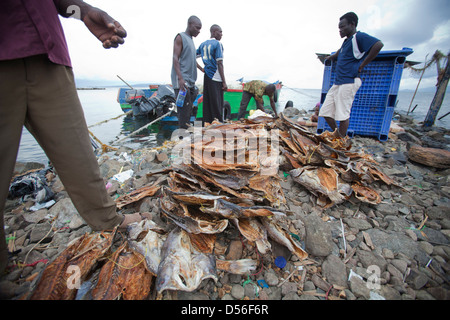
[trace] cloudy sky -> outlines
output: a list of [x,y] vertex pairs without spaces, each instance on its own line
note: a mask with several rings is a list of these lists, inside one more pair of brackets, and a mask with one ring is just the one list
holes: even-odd
[[[203,22],[203,30],[194,41],[196,47],[210,37],[209,29],[212,24],[219,24],[223,30],[223,43],[225,50],[225,75],[230,86],[239,78],[273,81],[280,80],[288,87],[318,89],[322,86],[323,66],[317,58],[316,53],[329,53],[338,49],[343,44],[337,29],[340,16],[349,11],[357,13],[360,19],[358,30],[368,33],[382,40],[385,45],[383,50],[397,50],[408,46],[415,51],[408,59],[423,62],[427,54],[431,57],[437,49],[446,54],[450,51],[450,0],[307,0],[239,0],[214,1],[200,0],[191,1],[185,0],[158,1],[140,0],[87,0],[87,2],[104,10],[121,23],[128,32],[124,45],[117,49],[105,50],[79,20],[61,18],[64,27],[76,78],[116,82],[118,74],[130,83],[169,83],[172,60],[173,41],[176,33],[185,31],[189,15],[197,15]],[[415,89],[419,77],[406,69],[400,89]],[[433,87],[436,82],[436,67],[425,74],[420,87]],[[197,81],[202,83],[202,74]]]

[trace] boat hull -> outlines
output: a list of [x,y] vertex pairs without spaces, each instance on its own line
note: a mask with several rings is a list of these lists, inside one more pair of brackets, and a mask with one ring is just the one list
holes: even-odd
[[[237,119],[243,92],[243,89],[230,89],[224,92],[224,102],[228,102],[230,106],[229,110],[225,110],[226,119]],[[126,113],[132,110],[132,108],[130,104],[125,101],[125,92],[130,88],[119,88],[117,97],[117,101],[120,105],[122,111]],[[194,107],[197,107],[197,111],[196,120],[192,116],[191,121],[198,120],[202,120],[203,116],[203,94],[199,94],[194,103]],[[142,89],[146,97],[150,98],[157,93],[158,86],[152,85],[147,89]],[[256,101],[252,97],[247,107],[246,118],[250,110],[256,110]],[[282,86],[281,81],[274,84],[276,87],[275,102],[277,102],[277,98],[280,94]],[[162,121],[177,122],[177,116],[169,116],[162,119]],[[264,106],[268,106],[268,110],[271,110],[269,97],[263,95]]]

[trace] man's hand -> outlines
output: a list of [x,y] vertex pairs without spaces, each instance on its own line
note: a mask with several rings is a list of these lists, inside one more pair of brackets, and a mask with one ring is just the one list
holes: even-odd
[[179,78],[178,82],[179,86],[179,89],[183,91],[187,91],[187,87],[184,79],[183,78]]
[[92,34],[96,36],[102,43],[104,48],[108,49],[112,47],[113,48],[117,48],[119,45],[124,43],[124,39],[127,35],[125,29],[116,21],[105,12],[97,8],[93,7],[89,7],[86,13],[82,18],[83,21]]

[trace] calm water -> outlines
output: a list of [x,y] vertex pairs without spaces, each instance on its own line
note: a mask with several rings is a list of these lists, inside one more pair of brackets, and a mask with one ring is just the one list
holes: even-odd
[[[78,92],[85,114],[88,126],[123,114],[117,99],[118,88],[106,88],[106,90],[79,90]],[[130,117],[122,117],[89,129],[102,143],[109,144],[144,126],[146,122],[142,120],[134,120]],[[285,87],[281,92],[278,104],[278,110],[283,110],[288,100],[293,101],[295,108],[311,111],[320,99],[321,90],[303,89],[294,89]],[[148,130],[143,131],[137,135],[127,139],[123,144],[131,148],[154,147],[162,144],[166,139],[170,139],[171,133],[176,127],[166,127],[160,128],[160,124],[156,123]],[[32,161],[47,164],[48,159],[43,151],[28,131],[24,128],[17,161],[27,162]],[[433,92],[419,92],[415,98],[411,109],[417,104],[418,106],[411,115],[418,121],[424,120],[434,96]],[[413,93],[400,91],[396,111],[406,112],[409,107]],[[437,118],[450,112],[450,101],[448,92]],[[443,119],[436,121],[435,126],[450,128],[450,115]]]

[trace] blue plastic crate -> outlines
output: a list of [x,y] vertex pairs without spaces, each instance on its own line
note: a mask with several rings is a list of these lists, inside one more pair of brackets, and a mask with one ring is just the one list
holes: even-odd
[[[380,52],[376,59],[366,66],[361,74],[362,84],[355,97],[352,107],[350,118],[349,126],[347,134],[351,137],[356,135],[376,137],[381,141],[387,140],[394,109],[396,102],[405,61],[407,56],[414,51],[408,47],[401,50]],[[336,65],[328,60],[325,65],[322,89],[321,106],[324,102],[329,89],[333,86],[335,79],[335,71]],[[319,134],[327,130],[331,130],[324,118],[319,117],[317,131]]]

